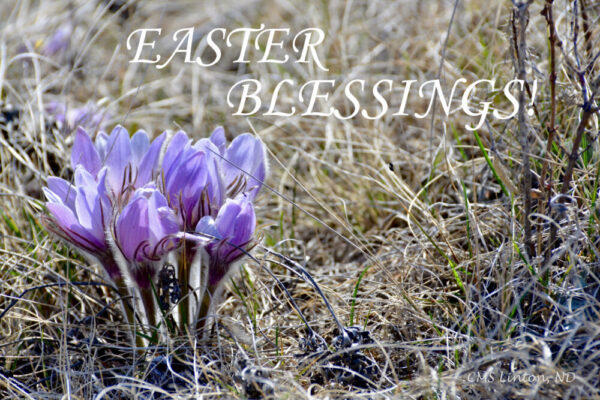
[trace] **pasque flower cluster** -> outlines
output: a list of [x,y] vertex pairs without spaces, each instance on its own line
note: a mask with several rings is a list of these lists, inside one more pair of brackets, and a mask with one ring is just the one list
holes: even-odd
[[[182,130],[170,136],[165,132],[151,142],[147,133],[141,130],[130,136],[125,128],[118,126],[109,134],[99,132],[94,141],[82,127],[77,129],[71,156],[74,179],[72,183],[57,177],[49,177],[44,192],[47,198],[47,225],[50,230],[77,248],[86,256],[100,263],[122,293],[136,299],[139,312],[148,326],[156,326],[161,315],[168,315],[181,328],[203,326],[218,288],[234,265],[253,247],[256,222],[253,202],[267,173],[265,151],[261,141],[249,134],[239,135],[227,146],[223,129],[218,127],[211,136],[194,142]],[[182,294],[178,307],[161,304],[156,293],[161,289],[160,272],[167,262],[175,267],[177,285]],[[131,323],[135,316],[128,315]]]

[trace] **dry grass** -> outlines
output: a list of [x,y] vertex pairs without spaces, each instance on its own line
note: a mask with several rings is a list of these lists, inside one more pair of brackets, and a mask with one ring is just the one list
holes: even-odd
[[[0,139],[0,398],[193,398],[206,397],[339,398],[587,398],[600,397],[600,304],[597,195],[599,175],[598,112],[591,116],[574,170],[570,202],[547,201],[559,192],[582,112],[581,81],[568,64],[577,64],[573,43],[573,1],[555,0],[554,18],[562,49],[556,48],[555,145],[546,151],[552,108],[548,31],[539,0],[529,8],[527,79],[538,78],[537,114],[528,120],[531,170],[540,177],[546,164],[552,192],[540,186],[542,199],[533,203],[531,213],[533,254],[525,247],[522,154],[517,117],[505,124],[493,118],[478,133],[487,152],[517,190],[505,196],[472,133],[462,127],[473,121],[460,112],[445,118],[438,104],[435,120],[390,116],[372,122],[364,119],[232,117],[225,98],[230,86],[244,78],[260,79],[270,92],[280,79],[337,79],[330,103],[344,106],[343,82],[354,78],[426,81],[441,75],[447,89],[460,77],[508,82],[517,75],[510,2],[462,1],[456,10],[446,48],[443,52],[454,1],[285,1],[144,1],[115,13],[102,1],[83,0],[19,1],[1,5],[0,88],[4,119],[18,109],[18,119],[2,124]],[[76,108],[90,101],[109,111],[108,128],[117,123],[155,133],[180,127],[195,137],[205,137],[220,123],[230,137],[253,129],[270,150],[269,188],[257,200],[263,245],[230,284],[209,342],[185,336],[144,352],[131,348],[114,293],[96,265],[88,265],[81,257],[47,234],[38,222],[43,209],[40,189],[48,175],[71,176],[68,164],[72,137],[54,124],[43,106],[56,99]],[[221,63],[208,69],[183,64],[180,57],[163,69],[128,63],[133,54],[124,47],[128,34],[138,27],[162,27],[165,38],[157,45],[166,53],[174,48],[169,36],[178,28],[194,26],[199,35],[215,27],[252,27],[263,23],[268,27],[323,28],[327,36],[319,51],[330,72],[319,71],[314,65],[232,64],[236,52],[227,50]],[[337,327],[315,287],[286,268],[268,250],[278,251],[308,269],[342,324],[368,330],[370,339],[349,350],[336,345]],[[595,2],[578,0],[578,57],[585,66],[600,48],[600,6]],[[36,56],[58,26],[74,24],[69,50],[56,56]],[[296,310],[266,269],[272,270],[297,304],[313,330],[324,338],[329,348],[305,345],[310,338]],[[588,94],[599,91],[600,60],[586,74]],[[303,108],[293,90],[282,91],[282,105]],[[589,29],[586,36],[579,3],[584,3]],[[424,111],[427,104],[413,99],[411,111]],[[249,49],[250,58],[257,60],[261,50]],[[366,95],[362,102],[376,108],[373,98]],[[552,217],[558,225],[551,244]]]

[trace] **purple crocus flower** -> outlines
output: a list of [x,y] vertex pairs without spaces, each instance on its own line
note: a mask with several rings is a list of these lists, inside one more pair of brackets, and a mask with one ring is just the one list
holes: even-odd
[[169,207],[166,198],[151,185],[136,190],[129,203],[124,208],[115,222],[114,235],[116,245],[128,263],[128,269],[134,282],[142,289],[149,289],[151,280],[156,276],[158,268],[157,262],[161,260],[163,256],[172,250],[177,246],[179,227],[173,212]]
[[124,203],[127,197],[127,190],[140,188],[152,180],[158,173],[159,168],[158,161],[161,149],[167,133],[160,134],[151,144],[147,133],[143,131],[138,131],[130,138],[127,130],[120,125],[113,129],[110,136],[101,131],[97,136],[94,144],[86,131],[82,128],[77,129],[71,156],[72,166],[83,165],[85,169],[93,175],[103,166],[108,166],[107,178],[107,188],[113,199],[118,198],[125,194]]
[[245,193],[252,201],[260,189],[265,178],[267,167],[264,148],[260,141],[249,134],[239,135],[227,149],[223,128],[218,127],[211,135],[209,139],[202,139],[193,144],[185,132],[181,131],[174,135],[167,147],[163,161],[163,169],[165,176],[163,190],[171,206],[177,210],[183,230],[192,230],[203,216],[215,217],[227,197],[235,197],[240,193]]
[[203,216],[216,215],[221,204],[222,194],[222,180],[214,154],[218,152],[218,148],[205,138],[194,146],[185,132],[181,131],[174,135],[167,147],[163,160],[164,181],[163,190],[172,208],[176,210],[183,230],[192,230]]
[[234,199],[227,199],[219,211],[215,220],[210,216],[203,217],[196,226],[196,232],[213,239],[203,247],[209,256],[208,287],[214,289],[223,279],[229,271],[234,263],[242,258],[251,246],[256,224],[256,218],[252,203],[248,197],[241,195]]
[[247,194],[251,200],[255,198],[266,176],[268,168],[264,147],[261,141],[248,133],[237,136],[227,148],[224,130],[221,126],[214,130],[209,139],[202,139],[194,147],[205,149],[207,153],[211,153],[218,166],[219,174],[222,180],[221,184],[224,188],[222,195],[222,201],[227,196],[232,198],[243,192]]
[[66,132],[70,132],[80,126],[84,128],[93,131],[104,128],[105,122],[109,116],[108,111],[100,109],[94,105],[90,104],[87,104],[81,107],[68,107],[64,102],[52,101],[47,104],[45,108],[47,113],[53,116],[59,127],[64,128]]
[[[151,142],[146,132],[138,131],[131,137],[125,128],[118,126],[109,134],[100,131],[93,140],[82,126],[76,129],[71,157],[71,163],[75,172],[74,185],[60,178],[48,178],[48,187],[43,189],[48,201],[50,229],[102,263],[110,276],[118,284],[121,295],[133,295],[134,303],[142,306],[142,322],[154,327],[160,316],[152,286],[164,258],[178,260],[177,279],[184,293],[178,306],[183,324],[194,320],[198,329],[203,327],[226,276],[253,246],[256,223],[253,201],[261,187],[267,172],[265,149],[260,140],[249,134],[240,135],[227,147],[223,128],[217,128],[209,138],[192,142],[185,132],[177,132],[165,147],[166,132]],[[190,288],[200,295],[195,304],[187,294]],[[135,321],[129,311],[128,321]],[[198,268],[207,268],[205,273]],[[188,320],[186,315],[195,316]],[[184,244],[190,244],[186,251]]]
[[110,251],[105,235],[112,213],[112,207],[105,191],[107,168],[102,168],[97,175],[97,179],[93,176],[82,166],[78,166],[75,170],[75,186],[58,177],[50,177],[47,182],[48,186],[43,188],[44,193],[48,200],[46,205],[51,215],[49,229],[99,261],[105,268],[110,278],[116,281],[121,277],[120,271]]
[[[241,192],[248,194],[250,200],[254,200],[257,194],[261,188],[266,176],[268,167],[264,147],[261,141],[250,134],[246,133],[236,137],[225,151],[221,150],[223,159],[221,164],[225,183],[230,197],[234,197]],[[220,150],[224,148],[224,136],[222,140],[219,136],[210,139],[214,142],[219,143]]]
[[207,196],[210,200],[211,205],[210,210],[206,215],[211,215],[214,217],[225,200],[227,187],[224,178],[223,171],[221,167],[222,158],[221,154],[224,150],[225,146],[225,142],[224,131],[222,127],[219,127],[214,130],[209,139],[205,138],[199,140],[194,146],[195,149],[201,150],[205,153],[207,158],[206,165],[210,179],[207,186]]
[[47,56],[52,56],[64,52],[69,47],[71,38],[73,32],[73,28],[71,24],[66,24],[59,27],[48,40],[44,45],[42,49],[42,53]]

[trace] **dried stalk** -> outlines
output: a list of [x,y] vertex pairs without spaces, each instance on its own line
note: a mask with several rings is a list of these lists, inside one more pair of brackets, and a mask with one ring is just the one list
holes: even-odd
[[[545,192],[545,201],[538,200],[538,208],[542,214],[545,213],[545,204],[548,204],[552,196],[553,190],[552,171],[549,175],[548,180],[548,184],[546,184],[546,178],[548,171],[548,161],[551,154],[556,128],[556,81],[557,77],[556,70],[556,54],[555,50],[557,43],[557,37],[555,24],[553,14],[553,0],[546,0],[545,6],[542,13],[546,20],[548,26],[550,62],[550,73],[549,77],[550,93],[550,119],[546,126],[548,136],[545,156],[542,163],[542,172],[540,176],[540,189]],[[545,250],[544,259],[544,265],[547,265],[556,239],[557,230],[555,224],[551,224],[549,240]],[[538,250],[541,250],[541,230],[538,239]]]
[[[518,114],[519,138],[522,150],[522,161],[523,173],[522,190],[524,198],[524,211],[523,220],[525,249],[530,257],[535,255],[535,248],[532,241],[531,224],[529,218],[532,208],[531,187],[532,189],[532,176],[529,157],[531,141],[527,124],[525,101],[525,91],[524,89],[519,92],[519,110]],[[513,25],[516,18],[518,24],[517,31],[518,37],[515,38],[516,48],[518,74],[518,78],[524,82],[526,79],[526,68],[525,64],[526,54],[526,29],[528,18],[528,7],[534,0],[527,0],[529,1],[516,4],[513,13]]]

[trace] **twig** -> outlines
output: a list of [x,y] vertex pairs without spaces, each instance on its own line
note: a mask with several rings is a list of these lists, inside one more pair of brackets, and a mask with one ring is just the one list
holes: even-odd
[[598,107],[593,107],[591,103],[587,102],[582,105],[583,113],[575,134],[572,150],[569,156],[568,164],[564,175],[561,192],[562,194],[566,194],[568,192],[572,178],[573,169],[580,155],[578,150],[581,143],[586,126],[594,113],[598,111]]
[[11,302],[1,314],[0,312],[0,321],[10,309],[16,305],[18,301],[22,299],[25,295],[31,291],[53,287],[62,287],[70,285],[77,286],[102,286],[111,288],[115,290],[117,289],[114,286],[109,284],[95,281],[85,282],[74,282],[62,281],[62,282],[46,284],[26,289],[18,296],[11,301]]
[[[542,171],[540,178],[540,184],[543,189],[546,185],[546,177],[548,166],[548,155],[551,153],[554,136],[556,129],[556,81],[557,77],[556,68],[556,55],[555,48],[557,44],[557,37],[552,8],[554,0],[546,0],[545,6],[541,14],[546,18],[549,32],[550,52],[550,73],[549,77],[551,106],[550,107],[550,120],[545,127],[548,133],[548,137],[546,149],[546,156],[543,160]],[[549,194],[551,193],[552,183],[552,174],[550,174],[549,188],[547,192]]]
[[586,52],[588,58],[592,58],[593,52],[592,37],[592,33],[589,21],[589,17],[587,11],[586,0],[580,0],[580,5],[582,22],[583,30],[584,43]]
[[[522,157],[523,177],[522,188],[524,199],[524,214],[523,219],[524,231],[524,240],[526,251],[530,257],[536,253],[531,238],[531,223],[529,219],[532,207],[531,191],[532,185],[532,176],[529,157],[530,147],[529,129],[528,129],[525,111],[525,90],[521,90],[519,94],[519,109],[518,113],[519,135],[519,139],[522,150]],[[526,30],[528,11],[529,6],[534,0],[529,0],[526,2],[515,4],[515,10],[513,10],[513,18],[516,16],[518,20],[518,38],[515,38],[518,70],[518,78],[524,82],[526,79],[526,69],[525,65],[526,51]]]
[[308,281],[314,288],[322,299],[331,315],[341,334],[344,338],[345,343],[348,339],[345,328],[338,319],[331,305],[317,283],[304,267],[291,259],[271,249],[264,247],[263,249],[268,253],[273,255],[283,260],[283,264],[291,271],[294,272]]
[[[551,106],[550,104],[550,120],[546,127],[548,134],[545,156],[542,163],[542,172],[540,176],[540,187],[543,192],[545,189],[545,197],[546,201],[538,201],[538,206],[540,213],[544,214],[544,210],[545,204],[549,202],[553,192],[552,172],[549,176],[548,186],[546,184],[546,175],[548,171],[548,159],[551,153],[556,129],[556,81],[557,77],[556,70],[556,55],[555,48],[557,44],[557,38],[556,29],[553,16],[553,0],[547,0],[542,13],[546,20],[548,26],[550,49],[550,73],[549,77]],[[551,224],[549,240],[544,257],[544,266],[550,259],[551,253],[557,232],[556,226]],[[538,247],[541,247],[541,229],[538,243]]]
[[[579,157],[579,149],[585,129],[593,114],[598,111],[598,107],[594,107],[594,99],[597,89],[593,87],[588,97],[588,87],[586,79],[586,70],[581,68],[577,47],[579,24],[577,16],[577,9],[575,1],[574,14],[573,44],[578,70],[576,71],[581,87],[583,102],[582,106],[583,113],[577,128],[573,142],[571,151],[568,158],[568,162],[563,179],[561,193],[564,194],[570,190],[570,185],[572,178],[573,170]],[[585,17],[582,15],[585,30],[587,15]],[[582,7],[582,14],[585,10],[585,7]]]

